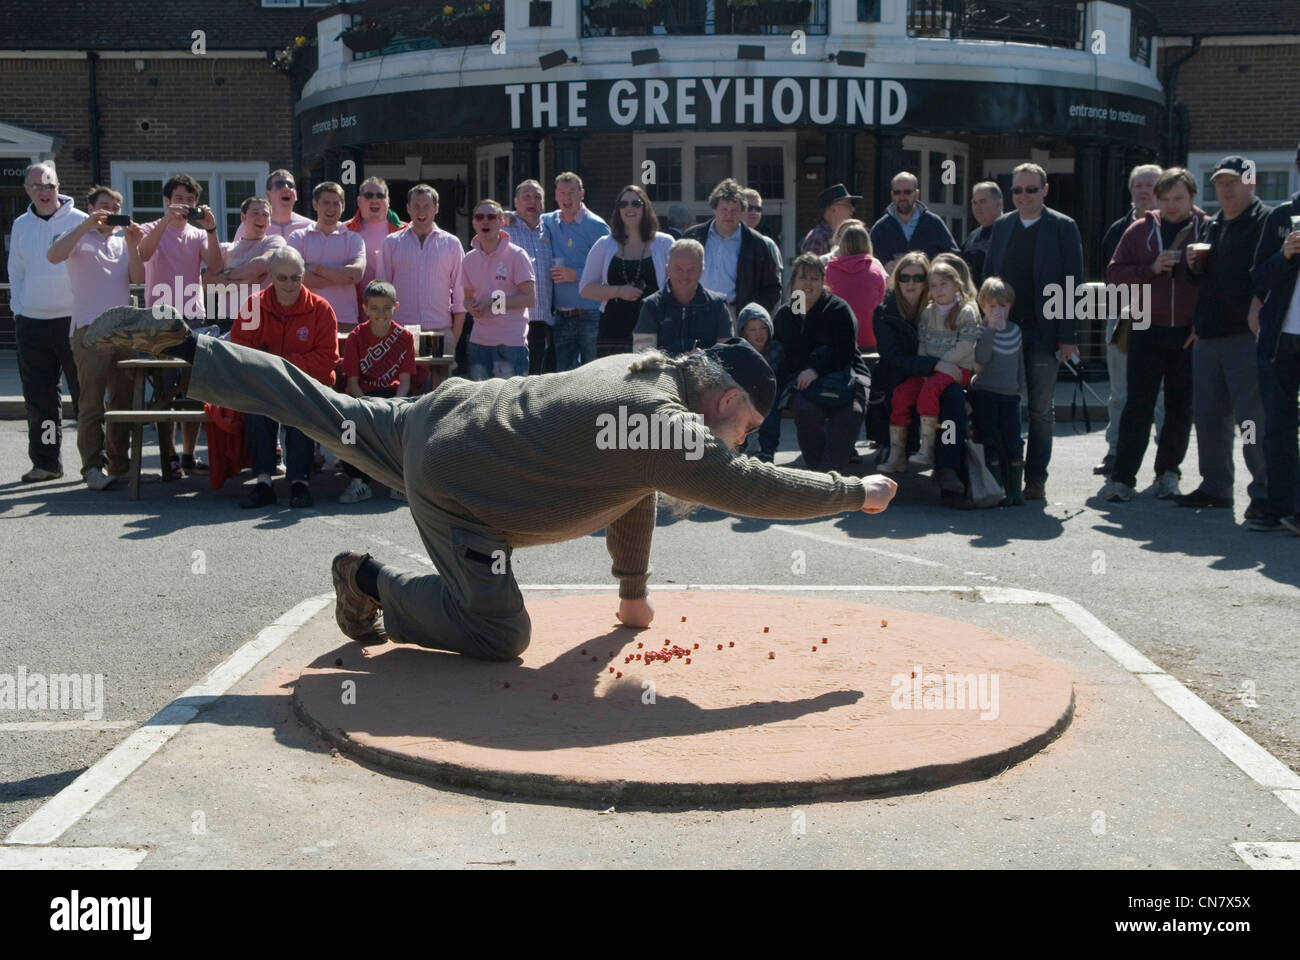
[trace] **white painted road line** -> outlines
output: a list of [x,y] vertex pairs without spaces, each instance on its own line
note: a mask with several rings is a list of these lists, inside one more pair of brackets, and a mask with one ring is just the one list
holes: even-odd
[[5,840],[6,844],[52,844],[146,761],[205,706],[223,694],[255,665],[334,598],[333,593],[317,596],[299,603],[243,646],[199,683],[189,688],[15,828]]
[[94,720],[65,720],[61,721],[21,721],[0,723],[0,734],[11,733],[43,732],[116,730],[137,726],[136,721],[124,720],[116,721]]
[[148,849],[135,849],[92,847],[60,847],[0,846],[0,870],[36,870],[40,869],[59,870],[134,870],[148,854]]
[[1300,870],[1300,842],[1239,842],[1233,844],[1233,848],[1244,861],[1254,869],[1265,870]]
[[947,565],[940,562],[870,546],[858,542],[816,533],[798,528],[782,526],[781,530],[786,533],[833,545],[872,553],[902,562],[906,562],[929,567],[943,567]]

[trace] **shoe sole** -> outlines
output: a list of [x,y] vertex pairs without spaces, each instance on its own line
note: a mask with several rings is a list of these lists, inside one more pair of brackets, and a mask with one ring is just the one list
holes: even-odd
[[[381,616],[374,629],[358,636],[353,636],[348,625],[343,597],[346,592],[359,594],[371,603],[375,603],[351,584],[341,568],[342,561],[351,557],[351,553],[345,552],[335,557],[331,564],[331,575],[336,594],[336,622],[341,631],[347,636],[363,646],[377,645],[387,642],[389,638]],[[380,609],[376,603],[376,613]]]
[[118,347],[137,350],[156,356],[166,349],[184,342],[189,331],[181,315],[168,305],[160,304],[149,308],[122,306],[111,308],[99,316],[88,328],[83,341],[86,347]]

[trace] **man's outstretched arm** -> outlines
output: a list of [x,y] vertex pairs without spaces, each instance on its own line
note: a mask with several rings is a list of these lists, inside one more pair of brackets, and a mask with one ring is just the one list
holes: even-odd
[[647,627],[653,617],[653,609],[648,600],[646,585],[649,574],[649,556],[655,521],[656,494],[652,491],[606,528],[606,547],[613,561],[611,571],[620,582],[618,617],[626,627]]

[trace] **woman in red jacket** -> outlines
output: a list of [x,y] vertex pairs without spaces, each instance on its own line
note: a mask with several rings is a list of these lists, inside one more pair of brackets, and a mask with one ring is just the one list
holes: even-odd
[[873,256],[869,232],[863,226],[848,226],[843,232],[837,250],[827,263],[825,285],[830,292],[848,303],[856,319],[856,343],[863,352],[874,352],[876,348],[873,321],[876,309],[884,299],[888,277],[882,266]]
[[1188,448],[1192,419],[1192,369],[1193,317],[1198,289],[1187,266],[1188,247],[1203,237],[1210,217],[1193,203],[1197,190],[1196,178],[1183,168],[1176,167],[1165,170],[1155,184],[1157,207],[1129,226],[1107,268],[1107,282],[1128,285],[1133,328],[1128,338],[1127,366],[1128,392],[1120,422],[1118,445],[1111,482],[1103,493],[1110,502],[1129,501],[1135,494],[1136,476],[1145,453],[1154,416],[1156,397],[1164,383],[1166,417],[1157,442],[1155,495],[1165,500],[1179,494],[1180,465]]
[[[277,249],[267,262],[271,285],[248,301],[230,331],[231,342],[266,351],[289,362],[326,386],[333,386],[339,357],[337,323],[331,304],[302,285],[305,263],[296,249],[287,246]],[[255,508],[276,503],[271,480],[279,425],[263,416],[249,414],[246,419],[245,430],[257,484],[253,492],[240,503],[241,508]],[[314,452],[314,441],[295,428],[285,428],[286,477],[291,483],[290,507],[308,507],[313,505],[308,479]]]

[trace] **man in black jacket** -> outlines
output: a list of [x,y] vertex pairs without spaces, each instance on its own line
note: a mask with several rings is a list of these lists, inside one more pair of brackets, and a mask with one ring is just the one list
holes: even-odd
[[[1300,191],[1271,211],[1261,232],[1252,273],[1257,297],[1266,298],[1259,313],[1257,357],[1265,412],[1265,453],[1267,464],[1270,510],[1264,517],[1247,522],[1251,529],[1264,531],[1286,529],[1300,536],[1300,451],[1297,446],[1297,397],[1300,392],[1300,291],[1297,284],[1300,262]],[[1300,170],[1300,146],[1295,159]]]
[[[1106,317],[1105,340],[1109,387],[1108,422],[1106,433],[1108,451],[1101,463],[1094,467],[1093,474],[1110,477],[1118,447],[1119,423],[1127,397],[1127,357],[1112,340],[1119,316]],[[1129,186],[1131,205],[1127,213],[1110,225],[1101,243],[1099,278],[1104,281],[1107,266],[1113,257],[1123,235],[1131,224],[1156,206],[1154,187],[1163,170],[1158,164],[1143,164],[1133,168],[1129,176]],[[1157,439],[1163,426],[1164,410],[1162,387],[1157,399],[1155,414],[1155,424]]]
[[1068,308],[1063,317],[1044,317],[1044,302],[1052,294],[1048,287],[1055,284],[1064,291],[1069,277],[1078,285],[1083,282],[1083,255],[1079,230],[1073,219],[1043,205],[1049,189],[1044,169],[1029,162],[1013,169],[1013,199],[1016,209],[995,221],[986,262],[985,276],[1001,276],[1017,292],[1010,319],[1022,326],[1030,420],[1025,468],[1024,499],[1043,500],[1051,453],[1054,418],[1054,391],[1059,369],[1059,359],[1076,355],[1076,319]]
[[1243,430],[1243,455],[1250,472],[1248,521],[1268,513],[1268,493],[1263,445],[1263,406],[1260,398],[1254,336],[1246,320],[1253,291],[1251,272],[1261,230],[1271,209],[1254,194],[1254,180],[1246,176],[1251,167],[1244,156],[1227,156],[1219,162],[1212,177],[1220,209],[1209,223],[1204,240],[1209,250],[1193,245],[1189,267],[1200,286],[1194,317],[1193,376],[1193,408],[1201,481],[1195,492],[1174,497],[1179,506],[1231,508],[1233,500],[1233,421]]
[[995,181],[982,181],[972,188],[971,210],[978,226],[969,233],[963,245],[960,255],[970,268],[973,282],[978,289],[985,277],[985,263],[993,225],[1003,212],[1004,197],[1000,187]]
[[751,302],[757,302],[772,313],[781,298],[781,283],[779,271],[770,251],[762,236],[741,221],[745,208],[742,185],[730,177],[717,185],[709,196],[715,218],[685,231],[682,237],[700,242],[705,248],[704,272],[701,282],[704,287],[725,296],[734,323],[739,307]]

